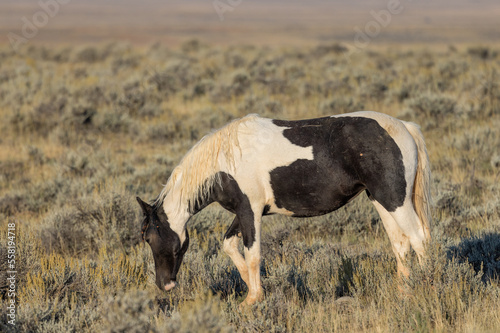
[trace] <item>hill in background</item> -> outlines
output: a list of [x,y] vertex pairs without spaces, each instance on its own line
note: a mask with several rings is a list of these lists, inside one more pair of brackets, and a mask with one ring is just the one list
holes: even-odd
[[22,36],[22,29],[26,21],[32,22],[38,18],[41,27],[34,37],[29,39],[30,44],[65,43],[76,44],[120,40],[146,45],[157,41],[174,46],[188,39],[197,38],[205,42],[217,44],[299,45],[335,41],[341,41],[354,44],[359,31],[373,34],[369,43],[431,43],[435,44],[462,43],[498,43],[500,39],[500,27],[497,23],[500,16],[500,2],[491,0],[477,1],[460,0],[456,1],[438,1],[384,0],[347,2],[338,0],[330,1],[284,1],[214,0],[172,1],[149,0],[138,2],[129,0],[123,1],[114,0],[103,2],[95,0],[81,1],[70,1],[66,4],[48,6],[52,18],[39,13],[43,10],[40,3],[53,4],[55,0],[33,1],[22,0],[17,2],[9,1],[0,3],[0,44],[9,43],[8,32]]

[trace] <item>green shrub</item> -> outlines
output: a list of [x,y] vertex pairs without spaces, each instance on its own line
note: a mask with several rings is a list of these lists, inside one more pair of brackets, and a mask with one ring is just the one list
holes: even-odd
[[406,105],[410,108],[417,117],[426,118],[437,119],[441,119],[446,116],[452,116],[455,111],[456,100],[447,96],[429,93],[419,95],[406,101]]
[[115,296],[111,296],[103,297],[102,305],[105,310],[102,314],[103,322],[100,331],[109,333],[128,332],[134,333],[145,332],[159,332],[155,327],[154,322],[151,318],[154,314],[153,302],[149,293],[145,291],[137,290],[122,292]]
[[49,215],[44,221],[41,236],[47,249],[65,254],[97,253],[99,249],[105,246],[112,248],[118,248],[126,252],[132,246],[140,242],[140,229],[139,212],[131,196],[121,193],[111,192],[98,197],[83,198],[72,203],[69,207],[65,207]]

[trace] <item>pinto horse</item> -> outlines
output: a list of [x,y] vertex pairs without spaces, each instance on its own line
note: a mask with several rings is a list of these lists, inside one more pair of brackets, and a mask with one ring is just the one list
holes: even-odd
[[[160,289],[169,291],[175,286],[176,276],[189,243],[186,225],[190,218],[210,204],[216,202],[236,216],[224,236],[223,249],[232,259],[249,290],[244,303],[250,305],[263,298],[260,275],[261,251],[261,220],[263,215],[280,214],[298,217],[309,217],[323,215],[342,207],[364,190],[377,210],[390,239],[397,260],[398,274],[409,275],[403,261],[411,245],[420,260],[424,255],[424,245],[430,238],[430,165],[423,137],[417,125],[399,120],[381,113],[362,111],[328,117],[296,121],[274,120],[252,115],[236,120],[200,140],[185,156],[172,173],[167,183],[154,203],[149,205],[137,197],[145,216],[142,227],[144,240],[148,242],[153,252],[156,272],[156,283]],[[238,249],[240,238],[244,245],[244,257]]]

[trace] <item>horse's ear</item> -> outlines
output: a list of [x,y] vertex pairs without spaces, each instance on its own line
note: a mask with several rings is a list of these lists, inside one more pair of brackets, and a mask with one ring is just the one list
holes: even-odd
[[137,200],[142,209],[144,214],[147,216],[148,216],[152,213],[153,209],[153,207],[148,204],[138,197],[136,197]]

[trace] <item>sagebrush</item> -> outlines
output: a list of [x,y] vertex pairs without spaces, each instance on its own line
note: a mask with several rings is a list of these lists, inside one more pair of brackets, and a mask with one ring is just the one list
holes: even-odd
[[[27,47],[16,52],[0,47],[0,217],[0,255],[2,308],[7,304],[5,273],[7,223],[15,221],[17,234],[18,308],[17,327],[8,326],[5,310],[0,316],[0,331],[145,332],[286,332],[459,331],[492,332],[500,328],[500,202],[500,86],[498,49],[485,47],[451,47],[446,51],[418,48],[350,53],[344,45],[332,44],[309,48],[266,48],[250,46],[214,47],[192,40],[178,49],[156,44],[146,49],[119,43],[60,48]],[[237,308],[247,290],[235,267],[221,249],[223,235],[233,217],[216,205],[208,208],[187,223],[192,241],[178,278],[178,287],[168,295],[156,289],[152,255],[140,240],[140,210],[134,196],[154,199],[185,152],[204,135],[233,119],[252,113],[283,119],[310,118],[365,109],[381,112],[420,124],[427,144],[433,171],[433,242],[428,245],[429,258],[421,268],[413,256],[408,257],[412,273],[407,281],[397,280],[396,263],[379,217],[364,195],[336,212],[317,218],[294,219],[281,216],[263,218],[263,259],[261,269],[266,300],[243,312]]]

